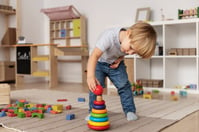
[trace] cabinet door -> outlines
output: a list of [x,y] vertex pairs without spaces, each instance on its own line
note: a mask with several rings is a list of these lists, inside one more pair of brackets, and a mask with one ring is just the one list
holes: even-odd
[[17,74],[31,74],[31,61],[30,56],[31,58],[30,53],[30,47],[17,47],[16,58],[17,56],[16,60],[17,58]]
[[80,37],[81,34],[80,29],[80,19],[74,19],[73,22],[73,36],[76,37]]

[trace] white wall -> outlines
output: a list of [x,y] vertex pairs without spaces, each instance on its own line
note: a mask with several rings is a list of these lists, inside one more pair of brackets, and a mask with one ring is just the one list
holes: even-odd
[[[163,11],[166,18],[170,18],[177,19],[177,8],[188,9],[193,8],[199,5],[198,0],[177,0],[173,1],[159,0],[130,0],[132,1],[126,0],[22,0],[23,5],[22,8],[22,34],[26,36],[28,41],[36,43],[49,43],[49,24],[48,17],[39,12],[41,8],[46,8],[62,6],[69,5],[74,5],[79,11],[81,13],[87,17],[88,34],[88,40],[90,52],[92,50],[99,35],[103,30],[110,27],[119,26],[131,26],[134,22],[137,8],[148,7],[152,8],[152,14],[151,18],[155,21],[161,20],[161,14],[160,9],[163,8]],[[59,80],[66,82],[81,82],[81,65],[74,63],[70,64],[68,63],[62,63],[58,65],[59,69]]]

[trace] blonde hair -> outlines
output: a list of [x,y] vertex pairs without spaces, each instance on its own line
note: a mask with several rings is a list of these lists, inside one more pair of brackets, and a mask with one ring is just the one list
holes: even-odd
[[156,41],[156,32],[153,27],[149,24],[144,22],[139,22],[133,25],[130,28],[126,29],[130,32],[129,35],[130,40],[131,38],[131,43],[134,48],[135,49],[137,54],[143,58],[150,58],[154,53]]

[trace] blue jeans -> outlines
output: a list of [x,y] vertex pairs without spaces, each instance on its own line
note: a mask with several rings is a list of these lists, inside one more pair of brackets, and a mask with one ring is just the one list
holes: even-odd
[[[123,61],[121,61],[120,65],[115,69],[110,68],[110,64],[103,62],[97,62],[96,69],[96,77],[102,86],[105,87],[105,78],[108,77],[110,79],[117,89],[118,93],[119,94],[122,107],[125,114],[125,115],[129,112],[136,112],[135,103],[134,105],[134,100],[131,88],[131,85],[128,79],[128,76],[126,71],[126,67]],[[93,101],[96,100],[96,95],[94,95],[91,91],[89,94],[89,112],[91,112]]]

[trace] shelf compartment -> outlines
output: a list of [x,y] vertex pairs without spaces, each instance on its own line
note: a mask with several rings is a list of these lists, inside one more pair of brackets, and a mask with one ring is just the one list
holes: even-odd
[[44,77],[48,77],[49,76],[49,72],[47,71],[35,71],[37,72],[33,72],[32,75],[33,76]]
[[32,58],[32,61],[49,61],[49,56],[47,55],[43,55],[41,56],[36,56]]
[[168,55],[168,51],[173,48],[197,48],[196,39],[196,23],[189,23],[185,24],[181,24],[167,25],[165,27],[165,45],[166,55]]
[[136,61],[136,80],[143,79],[153,79],[157,80],[161,79],[161,81],[164,77],[163,76],[163,59],[161,58],[152,58],[147,60],[139,58],[137,58]]
[[[197,85],[197,72],[196,58],[166,58],[165,61],[165,87],[168,88],[181,88],[191,84],[195,84]],[[188,69],[190,70],[187,70]]]

